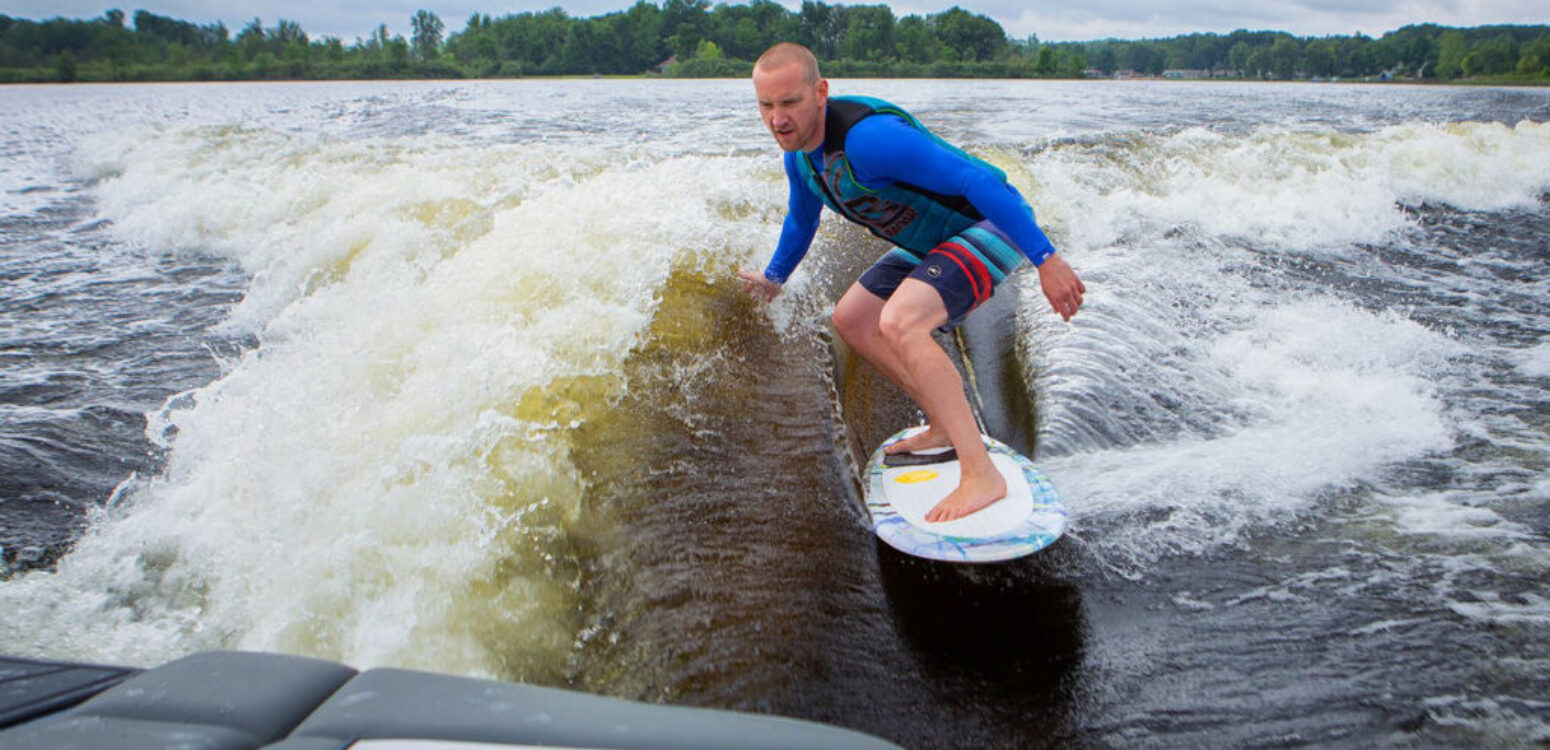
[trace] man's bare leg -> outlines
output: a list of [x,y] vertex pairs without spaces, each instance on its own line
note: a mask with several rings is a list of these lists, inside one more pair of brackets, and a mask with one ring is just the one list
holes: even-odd
[[946,353],[931,336],[931,331],[948,321],[946,309],[938,292],[926,283],[907,277],[883,307],[879,321],[879,329],[884,346],[891,354],[890,364],[902,368],[905,380],[914,388],[911,395],[926,413],[934,429],[945,431],[959,458],[961,473],[959,486],[925,515],[927,521],[938,522],[964,517],[1005,497],[1007,484],[992,462],[981,437],[956,367]]
[[832,321],[837,331],[846,343],[892,382],[914,399],[917,392],[907,373],[882,338],[880,321],[886,301],[868,290],[859,283],[854,283],[836,305],[832,315]]
[[[918,388],[910,379],[909,374],[882,336],[880,322],[885,301],[858,283],[854,283],[836,305],[832,318],[836,330],[847,344],[918,404],[922,403]],[[951,442],[946,432],[930,426],[927,430],[887,446],[885,452],[891,454],[917,451],[950,446]],[[928,412],[928,420],[935,425]]]

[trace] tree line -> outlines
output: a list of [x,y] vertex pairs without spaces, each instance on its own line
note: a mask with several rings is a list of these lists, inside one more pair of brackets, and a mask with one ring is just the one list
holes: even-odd
[[1342,78],[1394,76],[1425,81],[1490,78],[1503,81],[1550,82],[1550,26],[1497,25],[1463,29],[1424,24],[1407,26],[1376,39],[1362,34],[1301,39],[1285,32],[1237,31],[1227,34],[1193,34],[1155,41],[1107,40],[1083,44],[1089,64],[1105,75],[1130,70],[1143,75],[1160,75],[1169,69],[1253,79]]
[[256,18],[232,34],[222,22],[199,24],[136,10],[131,21],[118,9],[97,18],[30,20],[0,15],[0,82],[514,77],[532,75],[608,75],[747,76],[753,59],[775,41],[797,41],[814,49],[829,76],[1067,78],[1101,75],[1200,76],[1264,79],[1390,77],[1434,81],[1463,79],[1550,82],[1550,26],[1496,26],[1461,29],[1430,24],[1407,26],[1376,39],[1360,34],[1314,38],[1269,31],[1184,35],[1166,39],[1106,40],[1083,43],[1041,43],[1036,36],[1013,40],[994,19],[955,7],[935,14],[898,16],[886,5],[834,5],[808,0],[795,12],[770,0],[711,5],[709,0],[640,0],[626,10],[585,18],[572,17],[560,8],[494,17],[476,12],[452,35],[437,15],[422,9],[411,18],[411,38],[389,33],[385,23],[349,44],[336,37],[311,38],[296,22],[282,19],[271,27]]

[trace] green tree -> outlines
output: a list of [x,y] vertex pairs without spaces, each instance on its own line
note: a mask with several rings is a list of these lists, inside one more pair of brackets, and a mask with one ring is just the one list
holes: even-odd
[[1540,75],[1545,66],[1539,55],[1535,54],[1527,54],[1521,56],[1516,67],[1516,72],[1520,74],[1529,76]]
[[1277,38],[1270,51],[1270,59],[1272,71],[1275,77],[1282,79],[1290,79],[1294,77],[1301,63],[1302,47],[1295,38],[1288,35]]
[[312,47],[308,42],[294,38],[283,44],[281,55],[282,67],[284,75],[295,78],[305,78],[310,74],[312,62]]
[[327,37],[322,42],[322,56],[325,61],[331,64],[337,64],[342,62],[345,58],[345,49],[341,40],[336,37]]
[[[1435,76],[1437,71],[1437,51],[1436,38],[1440,28],[1433,25],[1422,26],[1410,25],[1386,34],[1375,43],[1375,62],[1388,67],[1398,67],[1418,76]],[[1376,72],[1369,68],[1354,71],[1358,73]]]
[[752,60],[777,41],[795,40],[800,37],[800,28],[795,22],[797,16],[771,0],[754,0],[746,5],[718,4],[710,13],[710,29],[707,35],[717,42],[729,58]]
[[1550,35],[1545,35],[1537,38],[1523,45],[1520,51],[1520,55],[1516,70],[1520,74],[1530,76],[1543,76],[1550,75]]
[[1035,70],[1040,75],[1048,76],[1056,74],[1057,69],[1057,54],[1054,47],[1048,45],[1044,45],[1039,48],[1036,58]]
[[412,46],[416,57],[422,61],[430,61],[438,55],[442,45],[444,25],[441,19],[434,13],[421,8],[411,17],[412,35]]
[[926,63],[938,59],[940,55],[940,45],[924,19],[917,15],[910,15],[899,21],[895,34],[895,48],[897,57],[904,61],[914,63]]
[[1268,75],[1271,69],[1270,60],[1270,47],[1257,47],[1250,52],[1247,63],[1247,68],[1251,77],[1258,79],[1263,79]]
[[1458,77],[1462,71],[1462,63],[1468,52],[1468,42],[1461,32],[1454,30],[1443,34],[1438,40],[1438,55],[1435,67],[1436,73],[1439,78],[1449,79]]
[[1112,45],[1103,44],[1094,48],[1088,59],[1091,66],[1097,69],[1107,76],[1113,74],[1116,69],[1116,59]]
[[800,13],[801,22],[806,32],[805,42],[819,59],[833,59],[839,56],[845,33],[845,18],[842,6],[829,6],[819,0],[804,0]]
[[692,57],[697,50],[700,41],[708,37],[711,24],[708,11],[709,5],[708,0],[665,0],[662,11],[661,33],[665,35],[668,51],[684,59]]
[[849,9],[844,41],[841,47],[843,57],[854,60],[879,61],[893,58],[895,54],[895,41],[896,19],[891,9],[885,5],[851,6]]
[[1309,42],[1304,49],[1304,63],[1306,71],[1310,76],[1327,77],[1333,76],[1337,73],[1338,57],[1338,44],[1330,39],[1322,39]]
[[252,61],[260,54],[267,51],[267,46],[266,34],[259,18],[255,17],[237,34],[236,43],[241,52],[242,57],[247,60]]
[[74,57],[68,49],[60,52],[56,58],[55,69],[56,75],[58,80],[65,83],[74,82],[77,76],[77,65]]
[[1127,45],[1123,48],[1126,54],[1122,59],[1122,67],[1130,69],[1147,75],[1160,75],[1165,68],[1165,57],[1157,46],[1149,42],[1140,42]]
[[294,41],[308,42],[308,36],[298,22],[286,19],[280,19],[274,31],[270,34],[271,38],[281,46]]
[[661,13],[657,6],[645,0],[639,0],[622,17],[616,28],[616,33],[627,56],[627,60],[618,72],[629,73],[642,71],[659,62],[667,56],[661,34],[662,22]]
[[734,50],[734,56],[751,59],[759,54],[768,46],[765,42],[765,38],[757,23],[753,18],[744,15],[735,21],[724,37],[727,44],[727,49]]
[[408,69],[411,51],[408,43],[400,36],[395,35],[383,46],[387,54],[389,66],[396,72],[402,72]]
[[1201,70],[1215,70],[1223,65],[1226,61],[1227,52],[1230,48],[1226,39],[1216,34],[1191,35],[1188,43],[1189,51],[1185,58],[1185,68]]
[[1370,38],[1358,33],[1349,38],[1336,42],[1336,52],[1335,73],[1341,75],[1358,75],[1383,72],[1398,65],[1398,58],[1391,54],[1387,54]]
[[1022,40],[1009,40],[1012,55],[1017,58],[1030,61],[1036,60],[1037,55],[1041,42],[1036,34],[1031,34]]
[[1234,44],[1230,49],[1228,55],[1228,65],[1229,69],[1236,71],[1240,77],[1248,77],[1250,73],[1249,62],[1254,49],[1247,43],[1241,41]]
[[162,58],[167,64],[177,68],[181,68],[187,65],[189,61],[189,52],[187,47],[180,43],[173,42],[166,45]]
[[598,73],[604,67],[603,52],[603,41],[593,25],[584,22],[566,23],[564,38],[558,58],[550,63],[552,73]]
[[146,80],[154,78],[355,77],[406,75],[518,75],[526,73],[640,72],[674,53],[685,59],[684,75],[743,75],[748,61],[778,40],[807,43],[837,75],[928,75],[1077,76],[1089,64],[1103,71],[1128,68],[1151,74],[1178,67],[1215,71],[1225,66],[1248,76],[1288,78],[1300,75],[1373,75],[1386,70],[1426,77],[1491,76],[1550,77],[1550,27],[1501,25],[1458,29],[1429,24],[1407,26],[1374,39],[1363,34],[1310,38],[1269,31],[1193,34],[1164,39],[1040,44],[1035,36],[1010,41],[997,22],[957,7],[933,15],[896,18],[888,5],[831,5],[822,0],[806,0],[795,13],[773,0],[663,0],[636,0],[628,10],[574,19],[558,8],[501,17],[473,13],[464,30],[445,39],[436,16],[422,9],[414,18],[413,44],[388,33],[385,25],[351,45],[332,38],[312,43],[297,22],[282,19],[270,30],[255,18],[232,38],[223,23],[198,24],[139,10],[129,25],[116,8],[90,19],[53,18],[40,22],[0,15],[0,80]]
[[1088,65],[1088,61],[1080,44],[1064,50],[1058,68],[1057,75],[1064,78],[1085,78]]
[[995,21],[985,16],[973,14],[956,6],[929,17],[928,22],[933,26],[937,39],[946,47],[955,51],[960,60],[993,60],[1002,56],[1008,45],[1004,29]]
[[198,43],[198,28],[193,24],[175,19],[156,15],[140,9],[134,15],[135,35],[143,41],[165,44],[180,43],[186,46],[193,46]]
[[471,65],[475,73],[481,75],[491,75],[497,71],[499,66],[499,44],[495,34],[490,27],[489,16],[474,12],[469,18],[463,31],[454,34],[446,40],[445,47],[448,53]]
[[1514,70],[1518,61],[1517,45],[1512,35],[1505,33],[1473,49],[1461,62],[1461,67],[1466,75],[1472,76],[1505,74]]

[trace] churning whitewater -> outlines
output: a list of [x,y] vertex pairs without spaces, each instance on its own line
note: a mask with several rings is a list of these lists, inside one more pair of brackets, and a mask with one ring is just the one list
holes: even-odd
[[[916,746],[1029,746],[1028,706],[1066,743],[1183,746],[1209,739],[1346,743],[1546,741],[1550,603],[1540,584],[1550,573],[1550,262],[1550,93],[1401,87],[834,81],[834,92],[886,96],[1007,172],[1092,292],[1070,325],[1044,309],[1033,271],[1018,275],[1005,355],[1035,430],[1033,455],[1074,511],[1069,539],[1034,561],[977,573],[901,568],[866,535],[851,451],[863,410],[896,397],[874,383],[858,395],[835,380],[855,364],[831,341],[823,311],[883,247],[841,222],[826,220],[810,258],[768,312],[741,299],[733,272],[767,260],[785,212],[785,180],[744,81],[519,81],[458,84],[52,87],[2,90],[5,150],[0,341],[18,383],[49,384],[78,371],[83,385],[58,397],[0,388],[7,440],[65,454],[84,412],[110,407],[135,416],[109,431],[124,460],[91,482],[59,490],[14,452],[0,454],[18,480],[0,512],[44,502],[74,504],[30,566],[14,530],[0,583],[0,647],[7,652],[146,666],[205,648],[256,649],[588,688],[596,692],[780,712],[839,722]],[[968,592],[1037,609],[1070,646],[1003,673],[920,633],[912,599]],[[140,327],[118,339],[90,326],[107,304]],[[47,340],[94,335],[66,359],[45,356]],[[1260,639],[1278,630],[1324,644],[1273,648]],[[969,697],[988,689],[1004,696],[1004,709],[982,709]],[[1236,675],[1254,674],[1264,701],[1245,700]],[[96,296],[79,293],[106,277],[127,284]],[[1028,672],[1049,676],[1050,694],[1029,688]],[[938,718],[904,719],[913,700]],[[146,336],[173,327],[177,346]]]

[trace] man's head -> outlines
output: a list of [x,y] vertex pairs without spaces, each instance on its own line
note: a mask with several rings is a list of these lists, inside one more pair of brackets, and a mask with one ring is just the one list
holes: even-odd
[[823,142],[828,83],[820,75],[815,57],[806,47],[792,43],[779,43],[767,50],[755,64],[752,77],[763,121],[784,151],[814,150]]

